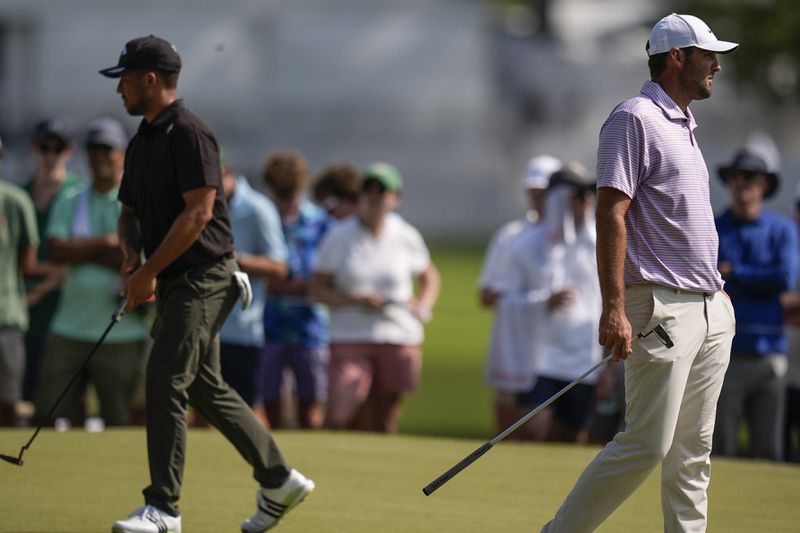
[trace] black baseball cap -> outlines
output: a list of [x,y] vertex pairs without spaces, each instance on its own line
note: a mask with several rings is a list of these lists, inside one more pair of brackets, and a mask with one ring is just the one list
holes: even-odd
[[125,71],[138,69],[145,70],[173,72],[177,73],[181,70],[182,62],[175,46],[169,42],[153,35],[140,37],[127,42],[119,57],[118,65],[98,71],[106,77],[119,78]]
[[564,165],[562,168],[551,175],[549,183],[549,188],[554,188],[558,186],[567,186],[577,193],[593,192],[596,188],[596,181],[582,164],[573,161]]
[[35,125],[31,134],[31,140],[35,142],[48,137],[52,137],[57,139],[67,145],[72,144],[74,135],[72,129],[67,119],[61,116],[50,116],[39,121]]
[[102,117],[92,121],[89,125],[86,136],[85,145],[88,148],[94,146],[106,146],[115,149],[123,150],[127,147],[128,137],[121,123],[114,119],[109,117]]

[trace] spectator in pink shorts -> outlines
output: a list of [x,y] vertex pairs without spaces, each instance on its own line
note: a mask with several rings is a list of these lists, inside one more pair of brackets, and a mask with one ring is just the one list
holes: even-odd
[[[391,214],[400,202],[403,183],[400,173],[391,165],[380,163],[368,168],[363,178],[356,216],[345,219],[332,228],[322,243],[311,287],[311,298],[331,306],[329,387],[326,426],[330,428],[392,433],[396,432],[402,395],[418,387],[422,355],[423,323],[431,318],[431,309],[438,296],[440,284],[439,274],[418,231],[400,217]],[[413,293],[415,280],[419,291]]]

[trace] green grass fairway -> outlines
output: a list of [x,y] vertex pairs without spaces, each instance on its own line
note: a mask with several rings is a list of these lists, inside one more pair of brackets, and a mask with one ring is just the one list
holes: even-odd
[[427,435],[490,438],[494,430],[491,409],[492,393],[484,381],[484,362],[492,314],[479,308],[477,297],[477,284],[483,251],[479,248],[432,247],[431,254],[442,275],[442,289],[440,298],[434,310],[434,319],[426,326],[421,387],[405,399],[399,428],[401,432]]
[[[282,532],[414,533],[533,532],[550,517],[578,474],[597,451],[593,448],[503,443],[427,498],[420,489],[484,441],[402,436],[389,437],[348,433],[308,432],[280,432],[276,435],[288,460],[317,481],[317,490],[275,530]],[[111,523],[142,503],[140,492],[147,479],[144,430],[126,429],[94,434],[77,431],[64,433],[42,432],[26,455],[24,467],[0,463],[0,533],[109,532]],[[800,468],[782,465],[720,460],[714,461],[709,532],[794,532],[800,522],[800,508],[796,503],[800,488]],[[220,434],[210,430],[195,430],[190,433],[182,506],[185,533],[214,533],[237,531],[241,520],[253,513],[255,484],[246,466]],[[662,532],[657,473],[600,529],[604,532]],[[0,430],[0,452],[14,455],[32,434],[27,430]]]

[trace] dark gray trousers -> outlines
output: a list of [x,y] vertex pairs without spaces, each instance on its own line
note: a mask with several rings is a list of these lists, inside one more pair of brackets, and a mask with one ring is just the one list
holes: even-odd
[[[733,353],[725,378],[717,409],[716,422],[713,440],[713,449],[715,454],[725,456],[745,455],[752,457],[777,461],[783,458],[784,401],[786,384],[785,379],[785,356],[777,355],[760,355],[744,353]],[[743,422],[747,423],[750,435],[749,450],[742,454],[738,448],[740,427]],[[776,371],[777,366],[782,366],[781,371]]]
[[187,435],[187,405],[190,404],[222,433],[253,468],[255,478],[263,487],[277,487],[286,480],[289,470],[272,436],[257,420],[249,407],[221,377],[218,333],[238,298],[238,289],[232,273],[238,268],[232,258],[201,265],[181,274],[159,280],[157,291],[157,316],[152,330],[153,344],[148,363],[146,389],[147,439],[151,484],[143,492],[146,503],[174,515],[179,515],[177,503],[179,499],[184,466]]

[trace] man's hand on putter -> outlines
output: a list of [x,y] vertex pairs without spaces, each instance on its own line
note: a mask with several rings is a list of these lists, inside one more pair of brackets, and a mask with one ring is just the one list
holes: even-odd
[[125,314],[129,313],[137,307],[145,302],[154,294],[156,287],[156,279],[155,275],[151,274],[147,268],[143,266],[132,272],[127,278],[124,283],[124,294],[127,299],[127,305],[125,309]]
[[609,310],[603,310],[599,324],[599,343],[604,347],[606,351],[613,354],[614,361],[625,360],[632,352],[632,328],[623,308],[616,308]]

